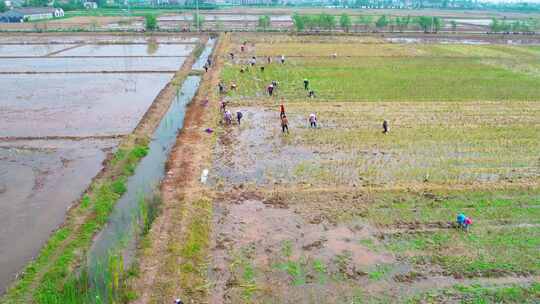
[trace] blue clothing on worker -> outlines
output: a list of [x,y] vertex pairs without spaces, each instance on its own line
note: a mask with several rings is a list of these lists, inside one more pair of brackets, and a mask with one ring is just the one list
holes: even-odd
[[458,214],[457,218],[457,222],[459,225],[463,225],[466,219],[466,216],[463,214]]

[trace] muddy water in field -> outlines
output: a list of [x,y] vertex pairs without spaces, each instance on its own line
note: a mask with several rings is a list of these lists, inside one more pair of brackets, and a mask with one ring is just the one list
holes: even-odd
[[206,44],[204,49],[203,51],[197,60],[192,67],[194,69],[201,70],[203,69],[205,64],[207,63],[208,59],[212,52],[215,44],[215,39],[211,38],[210,38]]
[[[183,125],[186,107],[197,91],[201,78],[197,76],[188,76],[184,82],[175,99],[154,133],[151,140],[148,153],[137,166],[134,174],[127,181],[127,190],[117,202],[105,228],[97,235],[89,254],[90,269],[97,282],[102,281],[97,266],[107,262],[110,254],[115,254],[119,251],[124,253],[126,265],[132,261],[131,256],[134,252],[138,233],[142,225],[141,212],[141,200],[152,198],[164,175],[166,162],[177,136]],[[105,289],[105,285],[99,287]]]
[[0,71],[3,72],[95,72],[112,71],[158,71],[173,72],[179,69],[185,60],[185,57],[134,57],[112,58],[62,58],[48,57],[46,58],[8,58],[0,59]]
[[101,164],[105,157],[107,152],[117,145],[117,140],[85,140],[81,141],[36,140],[32,141],[22,141],[0,142],[0,224],[0,282],[0,295],[4,290],[6,286],[31,258],[35,256],[49,236],[64,220],[66,210],[73,202],[79,198],[83,190],[87,188],[93,178],[101,169]]
[[162,73],[158,74],[105,74],[97,76],[90,74],[12,75],[1,75],[0,80],[0,86],[3,90],[3,98],[0,107],[0,137],[11,137],[76,136],[84,136],[125,134],[132,131],[160,91],[172,77],[173,73]]
[[[283,134],[280,126],[279,111],[277,104],[275,109],[247,107],[229,109],[234,113],[239,110],[244,114],[240,127],[236,123],[225,127],[218,137],[218,144],[215,149],[214,166],[215,173],[210,180],[215,184],[225,183],[227,185],[242,183],[268,184],[293,182],[298,183],[305,183],[316,182],[318,174],[323,174],[317,164],[335,160],[345,160],[349,158],[347,154],[339,152],[326,152],[319,148],[304,146],[294,142],[294,136]],[[308,128],[306,115],[301,113],[288,113],[290,133],[297,132],[300,128],[304,129]],[[352,182],[357,180],[357,174],[355,170],[342,170],[337,178],[344,183]]]
[[2,36],[0,34],[0,43],[21,44],[27,43],[36,44],[63,44],[86,43],[195,43],[199,41],[198,37],[183,36],[178,34],[172,35],[154,35],[150,36],[140,35],[112,35],[102,34],[80,35],[67,35],[64,33],[60,35],[48,34],[37,34],[33,33],[31,34],[8,35]]
[[44,56],[50,53],[62,50],[74,45],[54,44],[27,45],[22,44],[18,45],[13,45],[0,45],[0,57],[23,56],[33,56],[35,57]]
[[164,44],[151,43],[147,44],[142,44],[96,45],[86,45],[70,49],[56,54],[55,57],[70,56],[103,56],[107,57],[130,56],[188,56],[192,51],[195,45],[187,44]]
[[[211,278],[216,285],[212,295],[212,303],[237,303],[242,297],[241,279],[231,265],[238,264],[235,258],[241,255],[248,259],[256,275],[255,283],[261,290],[258,303],[271,299],[277,303],[303,303],[312,296],[339,296],[333,289],[338,285],[341,292],[350,293],[353,285],[366,281],[367,272],[380,264],[391,264],[396,262],[391,254],[375,251],[361,244],[362,240],[372,237],[371,227],[362,223],[356,223],[333,225],[323,221],[308,220],[299,215],[297,208],[277,207],[269,201],[247,195],[236,200],[229,201],[226,194],[224,200],[219,199],[215,205],[216,215],[214,221],[215,230]],[[301,269],[297,277],[291,277],[281,266],[291,262],[299,264]],[[314,261],[325,268],[325,284],[321,284],[321,274],[312,271]],[[329,279],[333,275],[343,277],[343,280],[336,285]],[[272,290],[265,294],[266,289]]]

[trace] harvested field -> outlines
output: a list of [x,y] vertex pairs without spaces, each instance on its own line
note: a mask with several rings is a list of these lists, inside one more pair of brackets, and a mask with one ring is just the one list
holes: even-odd
[[[239,88],[222,95],[232,113],[244,113],[241,124],[223,125],[218,129],[211,174],[211,188],[215,191],[213,213],[208,298],[197,297],[196,303],[374,303],[453,303],[475,298],[512,303],[533,303],[538,297],[540,224],[539,219],[540,141],[540,79],[533,72],[538,55],[534,47],[524,46],[445,44],[390,44],[379,41],[343,40],[314,37],[312,42],[295,42],[292,37],[272,35],[249,36],[247,54],[240,54],[236,48],[247,37],[234,35],[229,50],[237,54],[234,62],[224,53],[225,66],[221,75],[227,87],[234,82]],[[468,232],[457,228],[455,218],[458,213],[464,213],[475,221]],[[289,124],[289,134],[281,134],[279,104],[284,103]],[[269,97],[264,90],[274,80],[278,81],[277,96]],[[255,68],[240,72],[252,55],[259,59]],[[317,98],[310,99],[302,86],[306,77]],[[309,113],[317,113],[317,128],[309,128]],[[382,134],[382,120],[389,121],[390,133]],[[286,55],[286,63],[281,65],[275,57]],[[268,65],[264,56],[272,56],[274,60]],[[339,52],[337,58],[331,58],[332,52]]]

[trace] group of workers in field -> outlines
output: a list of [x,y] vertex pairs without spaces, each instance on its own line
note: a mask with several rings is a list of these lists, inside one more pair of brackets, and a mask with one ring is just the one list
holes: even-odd
[[[289,134],[289,123],[288,118],[285,112],[284,102],[282,98],[282,102],[280,106],[280,121],[281,129],[283,134]],[[233,113],[227,109],[227,104],[223,99],[220,104],[220,111],[223,115],[223,120],[226,125],[231,125],[233,121]],[[274,96],[279,87],[279,82],[276,80],[272,80],[270,84],[265,88],[265,92],[270,97]],[[307,90],[307,97],[312,98],[316,98],[315,91],[310,86],[310,81],[306,77],[303,81],[303,87],[306,92]],[[240,73],[244,73],[255,67],[257,64],[257,58],[253,55],[248,61],[248,65],[240,69]],[[307,119],[310,128],[318,128],[318,119],[316,113],[310,113]],[[220,95],[227,94],[227,87],[223,82],[219,82],[218,87]],[[389,124],[387,120],[384,120],[382,126],[383,130],[383,134],[389,133]],[[236,120],[238,125],[240,125],[243,115],[242,111],[236,111]],[[246,40],[239,47],[241,53],[246,53],[248,46]],[[229,86],[230,91],[237,91],[237,86],[235,82],[231,82]],[[278,59],[281,64],[285,64],[286,60],[284,55],[280,55]],[[269,55],[266,58],[266,63],[271,64],[273,59]],[[231,60],[235,59],[235,53],[230,51],[229,56]],[[265,68],[262,64],[259,71],[264,72]],[[333,57],[338,57],[335,53]]]

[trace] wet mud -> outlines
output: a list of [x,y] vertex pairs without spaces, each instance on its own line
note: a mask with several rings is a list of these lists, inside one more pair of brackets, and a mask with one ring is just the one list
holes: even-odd
[[4,88],[2,105],[0,105],[0,137],[49,136],[78,136],[126,134],[132,131],[160,91],[174,74],[161,73],[163,74],[105,74],[98,76],[90,74],[75,74],[67,76],[70,81],[66,81],[66,76],[61,74],[45,75],[3,75],[0,79],[0,87]]
[[15,45],[4,45],[0,44],[0,57],[21,57],[25,56],[34,57],[40,57],[45,56],[51,53],[59,51],[70,47],[72,45],[60,44],[52,44],[30,45],[21,44]]
[[93,45],[85,45],[60,52],[54,55],[56,57],[74,57],[83,56],[94,57],[92,56],[101,57],[129,57],[152,56],[171,56],[175,57],[182,56],[188,56],[193,50],[195,44],[164,44],[150,43],[145,45],[139,44],[113,44],[107,45],[103,44]]
[[[274,109],[267,107],[237,107],[229,109],[234,113],[241,111],[244,115],[240,127],[236,124],[225,126],[219,135],[214,156],[214,170],[216,171],[211,180],[216,185],[231,185],[243,183],[254,183],[258,185],[269,184],[286,184],[291,182],[308,184],[317,182],[317,164],[323,163],[328,160],[345,160],[350,157],[343,153],[326,151],[322,148],[315,148],[301,145],[295,142],[292,136],[282,134],[280,123],[278,105]],[[298,128],[306,129],[306,118],[302,115],[288,114],[290,132],[296,132]],[[354,181],[357,177],[355,171],[340,171],[340,180]],[[316,166],[312,171],[311,165]]]
[[8,283],[14,279],[14,275],[32,258],[37,254],[50,234],[63,222],[66,211],[88,186],[93,178],[101,169],[106,156],[117,144],[119,140],[89,140],[77,141],[45,140],[35,140],[31,141],[0,142],[0,220],[2,224],[0,228],[0,294]]
[[65,33],[58,34],[50,33],[36,34],[38,33],[32,33],[24,34],[18,33],[13,35],[7,34],[0,34],[0,44],[23,44],[27,45],[40,44],[52,45],[57,44],[79,44],[86,43],[93,44],[138,43],[197,43],[200,39],[199,37],[177,34],[172,35],[162,34],[155,34],[150,36],[146,36],[129,34],[117,34],[113,35],[105,33],[95,33],[66,35]]
[[[310,293],[328,296],[333,294],[332,288],[339,285],[342,292],[352,292],[353,285],[367,280],[368,272],[378,265],[396,263],[394,256],[384,252],[379,252],[362,245],[361,241],[371,237],[372,233],[370,226],[361,223],[340,224],[336,225],[323,220],[305,218],[299,214],[298,209],[303,207],[296,205],[290,209],[286,204],[277,206],[255,194],[246,194],[231,200],[228,192],[219,197],[214,207],[217,211],[214,219],[215,243],[213,250],[213,262],[211,278],[215,285],[211,303],[236,303],[242,296],[241,280],[232,268],[239,256],[248,260],[250,264],[260,276],[256,278],[256,285],[263,289],[261,297],[265,299],[274,299],[281,303],[294,303],[286,299],[305,300]],[[305,264],[303,284],[295,284],[295,278],[291,278],[286,271],[281,271],[279,265],[291,262]],[[329,284],[320,284],[318,276],[322,274],[309,269],[314,262],[318,265],[324,265],[324,275]],[[273,289],[266,293],[265,288]]]
[[172,73],[179,69],[185,60],[185,57],[154,57],[150,58],[144,57],[102,58],[90,58],[86,57],[80,58],[62,58],[49,57],[45,58],[10,58],[0,59],[0,72],[4,74],[9,73],[34,73],[53,72],[57,73],[68,72],[72,73],[77,72],[98,72],[167,72]]

